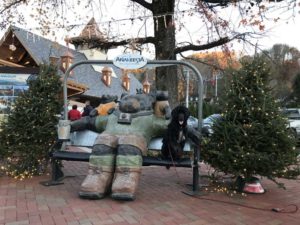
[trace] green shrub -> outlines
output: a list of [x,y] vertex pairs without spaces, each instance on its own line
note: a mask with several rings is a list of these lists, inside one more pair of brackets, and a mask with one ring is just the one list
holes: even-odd
[[279,177],[295,178],[299,173],[299,168],[297,165],[297,152],[295,146],[295,139],[291,136],[287,130],[287,121],[280,112],[278,104],[272,96],[270,88],[268,87],[270,71],[265,62],[261,58],[256,58],[250,62],[242,62],[242,68],[233,72],[233,77],[229,89],[226,93],[225,104],[223,107],[222,119],[216,123],[213,127],[214,132],[212,136],[204,145],[201,154],[203,159],[210,164],[216,169],[225,173],[245,177],[245,179],[251,179],[251,177],[256,175],[265,176],[273,180]]
[[28,81],[29,86],[29,90],[25,92],[16,99],[15,105],[8,117],[1,125],[0,140],[1,138],[0,148],[2,168],[6,174],[20,179],[40,174],[44,172],[48,161],[48,153],[50,146],[56,141],[56,127],[58,120],[57,116],[62,108],[62,104],[60,99],[62,91],[61,83],[57,74],[57,68],[51,66],[43,65],[40,68],[40,72],[36,79]]

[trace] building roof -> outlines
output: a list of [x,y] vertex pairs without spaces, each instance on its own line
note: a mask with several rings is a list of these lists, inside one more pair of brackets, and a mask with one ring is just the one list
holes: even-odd
[[23,66],[18,64],[5,60],[0,59],[0,64],[1,66],[5,66],[20,67],[25,67]]
[[[112,77],[112,82],[110,87],[108,87],[102,82],[101,77],[101,73],[95,71],[92,65],[80,65],[74,69],[74,74],[67,79],[80,84],[84,86],[88,87],[88,90],[82,94],[83,96],[100,97],[104,95],[111,95],[120,97],[122,93],[126,92],[122,85],[122,74],[121,70],[113,65],[110,66],[114,71],[117,77],[116,78]],[[49,63],[49,56],[55,55],[59,57],[65,53],[68,48],[55,42],[18,27],[11,26],[6,33],[7,37],[10,31],[14,34],[14,38],[18,40],[34,61],[38,65],[42,63]],[[138,89],[142,88],[142,84],[131,74],[130,87],[129,93],[135,93],[137,88]],[[74,57],[74,63],[87,60],[85,55],[73,49],[68,49]],[[5,42],[5,35],[4,38],[0,41],[0,45]]]
[[104,33],[100,31],[100,30],[94,18],[92,18],[81,32],[79,36],[77,37],[81,38],[85,39],[85,38],[89,39],[93,38],[98,39],[102,41],[107,41],[107,37],[105,37]]

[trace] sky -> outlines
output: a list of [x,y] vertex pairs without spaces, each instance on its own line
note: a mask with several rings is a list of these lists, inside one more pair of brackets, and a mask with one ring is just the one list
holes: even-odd
[[[147,19],[147,11],[141,11],[139,15],[144,16],[144,19],[131,21],[130,18],[136,17],[136,12],[123,1],[118,1],[114,0],[109,2],[105,7],[98,7],[100,11],[86,12],[87,15],[85,19],[79,22],[75,22],[75,24],[82,24],[69,31],[55,29],[56,37],[50,35],[45,37],[54,41],[55,40],[62,44],[64,44],[63,40],[65,36],[73,37],[78,35],[92,16],[96,17],[96,22],[101,21],[98,26],[110,35],[117,35],[121,37],[133,38],[142,33],[152,34],[152,26],[153,26],[151,18]],[[296,13],[296,17],[288,19],[290,14],[284,16],[284,12],[280,15],[281,19],[277,23],[271,22],[272,23],[265,22],[266,34],[258,40],[252,41],[252,43],[257,45],[260,49],[269,49],[275,44],[286,44],[292,47],[295,47],[300,50],[300,10],[298,6]],[[177,41],[193,41],[195,42],[201,33],[205,33],[205,28],[201,23],[201,19],[194,16],[188,16],[189,12],[181,13],[190,6],[186,5],[181,5],[179,12],[175,17],[181,17],[180,19],[184,21],[184,25],[177,36]],[[26,25],[14,24],[17,26],[30,30],[34,33],[39,34],[38,30],[34,30],[35,26],[35,21],[29,16],[31,8],[22,11],[29,14],[24,13]],[[244,54],[253,54],[254,50],[253,46],[241,44],[233,41],[231,49]],[[232,24],[237,24],[240,19],[234,9],[228,9],[226,10],[222,9],[222,16],[227,17]],[[142,54],[150,59],[154,59],[154,49],[147,44]],[[108,58],[112,59],[118,55],[122,54],[124,49],[119,48],[109,51]],[[5,31],[3,29],[0,33],[0,37],[2,37]],[[194,52],[187,52],[183,55],[189,55]],[[235,27],[243,31],[250,31],[241,29],[241,27]],[[143,26],[145,24],[148,26]]]
[[[296,12],[292,18],[290,13],[282,13],[279,18],[282,18],[275,23],[271,20],[271,22],[264,20],[265,30],[263,35],[257,39],[252,41],[252,43],[257,45],[259,49],[263,50],[272,48],[273,44],[286,44],[290,46],[290,47],[294,47],[300,50],[300,7],[298,7]],[[184,17],[184,22],[185,26],[177,35],[177,39],[179,43],[181,40],[188,41],[195,41],[199,34],[200,28],[201,19],[194,17],[188,16],[185,14],[178,15]],[[253,54],[255,50],[252,45],[242,44],[238,42],[231,42],[233,43],[229,46],[233,46],[232,49],[243,54]],[[241,19],[233,9],[228,8],[227,10],[222,9],[222,13],[234,23],[238,24],[237,21]],[[119,49],[110,52],[109,57],[113,58],[115,56],[119,54]],[[185,56],[189,55],[195,52],[189,51],[184,53]],[[242,31],[250,31],[247,29],[239,29]],[[128,30],[134,30],[134,25]],[[153,51],[148,55],[152,56],[154,55]],[[149,27],[153,26],[149,22]],[[217,48],[211,50],[221,50]],[[121,15],[125,15],[123,12]],[[206,32],[204,28],[203,32]]]
[[286,44],[290,46],[290,47],[294,47],[300,50],[300,16],[298,15],[293,19],[291,19],[287,21],[282,21],[277,24],[270,24],[267,31],[266,35],[262,38],[257,40],[257,42],[261,49],[266,49],[270,48],[275,44]]

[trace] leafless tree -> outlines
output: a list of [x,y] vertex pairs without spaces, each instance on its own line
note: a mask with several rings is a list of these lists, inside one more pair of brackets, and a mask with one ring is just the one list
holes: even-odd
[[[110,36],[107,42],[98,42],[94,40],[86,40],[93,47],[109,48],[119,46],[126,46],[136,50],[141,50],[143,45],[149,45],[154,46],[156,59],[176,59],[177,55],[187,51],[201,51],[210,49],[221,46],[225,51],[229,51],[228,44],[234,41],[238,41],[251,44],[252,40],[265,32],[265,21],[272,20],[275,22],[280,19],[282,12],[290,11],[291,17],[296,12],[297,4],[297,0],[271,0],[267,1],[259,0],[253,0],[249,1],[241,0],[189,0],[185,1],[185,7],[181,9],[182,5],[179,0],[128,0],[128,6],[131,10],[132,14],[128,18],[129,21],[141,20],[142,21],[151,20],[152,32],[141,32],[142,29],[148,29],[149,23],[143,22],[135,38],[120,35]],[[25,5],[36,10],[31,16],[40,23],[41,30],[54,33],[52,28],[60,26],[70,30],[76,26],[73,19],[71,20],[66,17],[66,12],[72,11],[75,18],[83,20],[82,7],[77,6],[84,4],[84,8],[90,8],[91,11],[97,8],[98,13],[104,11],[107,3],[105,0],[88,0],[84,1],[62,0],[3,0],[0,4],[0,28],[4,28],[14,21],[24,21],[23,13],[17,10]],[[176,87],[179,85],[175,75],[177,70],[173,67],[162,67],[157,69],[156,88],[169,91],[172,107],[176,104],[177,98]],[[186,40],[180,42],[176,37],[177,31],[188,30],[184,20],[186,16],[195,17],[199,23],[199,29],[202,32],[196,36],[188,33]],[[222,12],[230,7],[239,13],[239,19],[234,20],[230,17],[224,18]],[[273,12],[273,18],[268,17],[270,11]],[[241,27],[245,29],[236,29]]]

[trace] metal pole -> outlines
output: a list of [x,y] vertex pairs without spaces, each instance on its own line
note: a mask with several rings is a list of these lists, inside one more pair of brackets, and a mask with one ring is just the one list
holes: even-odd
[[204,88],[203,86],[204,90],[203,93],[204,91],[203,97],[206,98],[207,96],[207,80],[204,80]]
[[216,78],[215,87],[215,96],[217,99],[218,95],[218,75],[217,73],[215,80]]
[[[200,147],[196,146],[195,145],[194,156],[194,160],[193,165],[194,163],[193,172],[193,182],[192,191],[194,192],[198,192],[199,190],[199,167],[198,163],[200,158]],[[197,163],[197,167],[196,165]]]
[[186,70],[186,107],[189,108],[189,70]]

